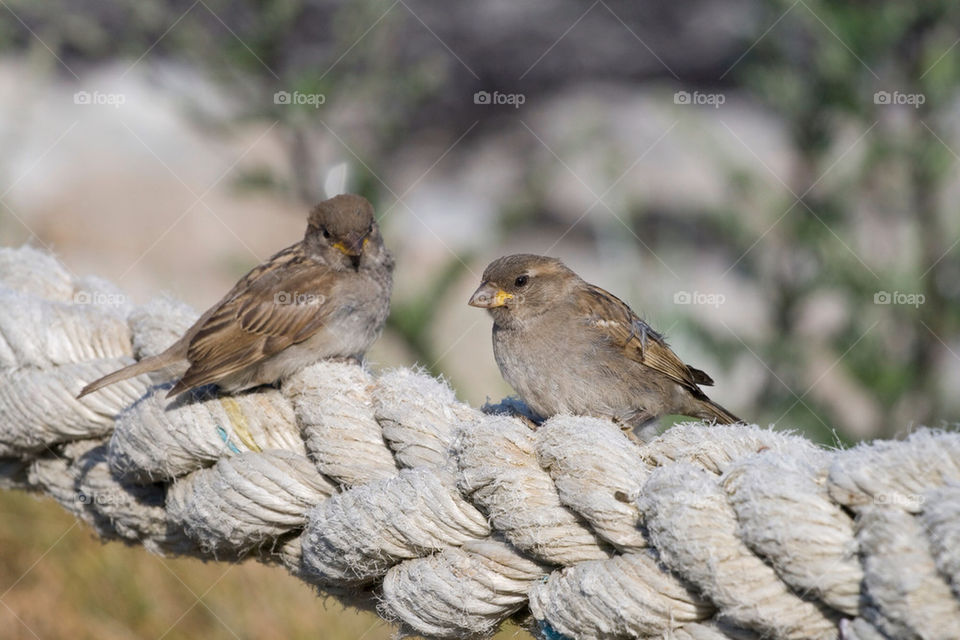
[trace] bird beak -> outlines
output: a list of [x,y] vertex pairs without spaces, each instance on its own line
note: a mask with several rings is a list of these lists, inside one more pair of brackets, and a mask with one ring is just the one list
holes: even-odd
[[342,242],[333,243],[333,247],[340,251],[350,258],[354,267],[358,267],[363,251],[369,241],[367,234],[361,235],[350,235]]
[[508,301],[514,299],[513,295],[495,286],[489,282],[484,282],[475,292],[467,303],[471,306],[488,309],[505,306]]
[[351,257],[361,255],[370,239],[365,235],[351,235],[342,242],[337,242],[332,245],[346,255]]

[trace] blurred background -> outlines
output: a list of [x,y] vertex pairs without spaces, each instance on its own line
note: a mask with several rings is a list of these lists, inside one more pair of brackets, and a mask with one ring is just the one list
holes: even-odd
[[[153,0],[0,0],[0,240],[5,247],[26,243],[54,251],[72,271],[112,279],[138,303],[167,291],[202,310],[217,300],[245,271],[302,236],[307,208],[324,197],[324,182],[335,167],[346,166],[346,188],[372,200],[398,262],[391,324],[369,356],[375,368],[418,363],[449,381],[473,405],[511,393],[493,363],[488,315],[464,304],[490,259],[513,252],[547,253],[627,301],[668,338],[682,358],[718,380],[711,396],[749,421],[802,432],[828,445],[899,435],[918,425],[950,426],[960,410],[960,172],[960,4],[941,0],[918,3],[816,0],[638,3],[625,0],[452,3],[435,0]],[[325,606],[308,588],[277,570],[163,559],[113,544],[103,547],[53,503],[10,493],[0,495],[0,636],[14,638],[388,638],[393,630],[372,616]]]

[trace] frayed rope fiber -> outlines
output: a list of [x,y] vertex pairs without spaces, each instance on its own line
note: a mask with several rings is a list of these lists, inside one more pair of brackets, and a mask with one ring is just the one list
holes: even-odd
[[480,411],[458,401],[446,383],[409,368],[375,374],[357,365],[329,361],[306,368],[278,387],[232,396],[200,393],[170,401],[164,397],[171,381],[146,376],[124,381],[77,401],[82,385],[122,365],[163,350],[193,321],[195,313],[170,298],[134,307],[108,281],[74,277],[49,254],[23,247],[0,251],[0,487],[47,493],[105,538],[143,545],[152,552],[231,561],[251,558],[281,566],[318,589],[353,606],[375,610],[406,633],[439,638],[488,637],[509,617],[544,639],[660,638],[706,640],[763,638],[868,640],[960,637],[960,434],[921,429],[902,441],[872,443],[841,451],[823,450],[801,437],[751,426],[678,425],[642,447],[605,420],[558,415],[535,430],[510,412],[515,400]]

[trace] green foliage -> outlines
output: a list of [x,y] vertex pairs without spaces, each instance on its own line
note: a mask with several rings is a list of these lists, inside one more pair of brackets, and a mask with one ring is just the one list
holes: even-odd
[[[739,266],[747,276],[768,284],[779,329],[772,343],[753,346],[765,361],[777,371],[801,370],[810,359],[803,345],[784,346],[783,336],[793,335],[798,305],[824,285],[846,291],[850,308],[846,327],[830,340],[843,369],[858,381],[890,420],[883,431],[888,434],[906,426],[895,423],[889,410],[913,392],[930,396],[930,415],[917,417],[920,422],[934,420],[943,404],[932,378],[931,345],[956,324],[960,309],[933,292],[932,277],[952,241],[940,224],[937,201],[956,165],[956,158],[933,136],[948,100],[957,95],[955,31],[944,26],[958,23],[960,8],[950,2],[906,3],[891,1],[865,4],[823,0],[797,4],[785,1],[767,5],[764,29],[790,10],[733,74],[786,120],[799,163],[790,177],[792,191],[801,195],[834,163],[849,141],[842,131],[871,132],[862,139],[859,166],[843,184],[818,184],[777,227],[790,254],[815,256],[816,269],[811,280],[798,280],[787,274],[760,274],[761,264],[754,255]],[[918,261],[904,266],[900,260],[878,260],[865,237],[875,233],[855,212],[865,200],[909,207],[901,213],[921,238]],[[927,302],[918,308],[873,305],[873,294],[880,290],[924,293]],[[876,91],[924,95],[921,107],[893,107],[875,102]],[[771,384],[762,403],[774,407],[792,403],[790,392]],[[870,328],[864,317],[879,318],[879,324],[853,349],[845,353]],[[873,178],[879,172],[903,177],[896,185]],[[791,423],[803,423],[806,410],[787,414]],[[807,399],[812,411],[829,417],[827,408]],[[890,118],[892,109],[901,109],[899,127]],[[731,184],[738,189],[745,188],[742,180],[732,175]],[[890,352],[889,342],[900,342],[903,348]]]

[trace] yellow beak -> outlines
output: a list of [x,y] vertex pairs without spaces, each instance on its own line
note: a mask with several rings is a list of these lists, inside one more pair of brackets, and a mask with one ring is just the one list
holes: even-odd
[[360,255],[367,245],[369,241],[368,237],[364,236],[361,241],[355,240],[348,242],[350,243],[338,242],[334,243],[332,246],[343,253],[348,256],[356,256]]
[[505,306],[509,300],[515,299],[513,295],[499,288],[488,282],[484,282],[475,292],[467,303],[471,306],[488,309]]

